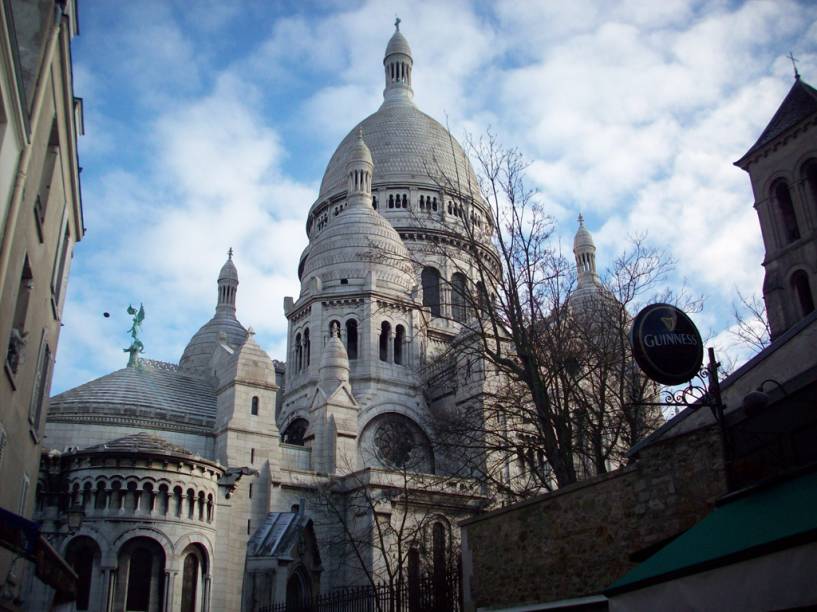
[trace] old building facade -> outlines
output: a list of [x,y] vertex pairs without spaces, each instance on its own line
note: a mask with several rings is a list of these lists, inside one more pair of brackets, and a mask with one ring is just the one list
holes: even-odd
[[[73,249],[84,233],[77,152],[77,137],[82,131],[82,102],[73,96],[70,43],[77,30],[76,2],[4,0],[0,14],[0,352],[4,369],[0,389],[0,510],[30,519],[34,511],[34,497],[50,385]],[[14,545],[11,550],[0,543],[0,608],[17,608],[23,581],[27,580],[26,561]],[[19,530],[7,516],[3,535],[16,541]]]

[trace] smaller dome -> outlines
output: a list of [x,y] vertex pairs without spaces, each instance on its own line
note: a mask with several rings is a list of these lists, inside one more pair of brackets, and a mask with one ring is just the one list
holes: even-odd
[[403,54],[411,57],[411,50],[408,41],[399,30],[399,23],[395,25],[398,27],[389,41],[385,53],[385,58],[393,54]]
[[356,165],[362,163],[372,166],[373,165],[373,161],[371,153],[363,138],[363,132],[362,127],[359,127],[356,141],[349,150],[347,154],[347,166]]
[[584,225],[583,215],[580,214],[578,218],[579,226],[574,239],[574,251],[590,248],[595,249],[595,245],[591,234]]
[[228,252],[228,260],[224,264],[221,269],[218,276],[218,281],[227,280],[238,282],[238,274],[237,269],[232,260],[232,256],[233,252],[231,247]]

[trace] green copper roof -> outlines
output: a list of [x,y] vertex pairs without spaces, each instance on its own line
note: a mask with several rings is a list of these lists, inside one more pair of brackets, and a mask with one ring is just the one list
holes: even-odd
[[817,471],[766,487],[738,497],[718,507],[700,522],[618,580],[605,591],[606,595],[627,591],[702,571],[767,552],[777,546],[781,548],[798,537],[817,530]]

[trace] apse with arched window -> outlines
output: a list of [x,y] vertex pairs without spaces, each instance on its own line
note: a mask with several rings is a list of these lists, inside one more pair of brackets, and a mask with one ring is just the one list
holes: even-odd
[[815,307],[814,298],[807,273],[803,270],[797,270],[791,277],[791,284],[800,312],[800,317],[805,316],[814,311]]
[[773,184],[772,193],[781,223],[781,227],[784,243],[787,244],[800,238],[800,233],[790,189],[784,179],[780,179]]
[[429,308],[432,316],[438,317],[441,315],[440,304],[440,273],[436,268],[430,267],[426,267],[422,269],[421,277],[421,281],[423,293],[423,306]]
[[389,322],[383,321],[381,325],[381,329],[379,339],[379,359],[382,361],[388,361],[389,355],[388,347],[391,331],[391,327]]
[[466,276],[460,272],[453,273],[451,284],[452,308],[452,317],[455,321],[462,322],[466,322],[467,313]]
[[354,360],[358,358],[358,325],[356,320],[350,319],[345,323],[346,331],[346,345],[347,355],[349,360]]

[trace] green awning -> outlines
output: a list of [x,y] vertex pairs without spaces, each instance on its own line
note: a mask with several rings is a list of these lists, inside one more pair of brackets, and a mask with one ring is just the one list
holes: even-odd
[[817,534],[817,471],[748,492],[719,506],[697,524],[612,584],[604,593],[608,596],[705,570],[800,543]]

